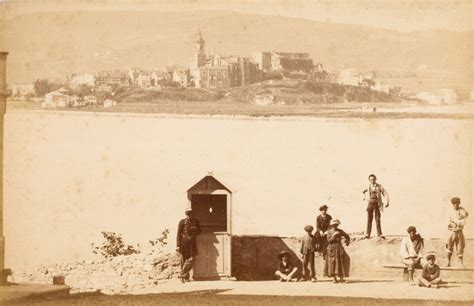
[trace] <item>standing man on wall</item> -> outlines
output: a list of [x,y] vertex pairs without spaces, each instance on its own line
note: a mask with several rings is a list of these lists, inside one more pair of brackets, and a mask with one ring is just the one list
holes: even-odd
[[323,274],[325,278],[328,275],[327,258],[326,259],[327,254],[326,252],[328,244],[327,238],[325,233],[329,228],[332,217],[327,213],[328,207],[327,205],[324,205],[319,208],[320,214],[316,219],[316,234],[315,232],[316,250],[322,255],[324,259],[324,265]]
[[375,219],[377,230],[377,234],[380,239],[385,239],[382,233],[381,224],[381,215],[384,206],[383,199],[384,198],[386,199],[386,203],[385,207],[389,207],[389,196],[387,191],[381,185],[376,182],[377,178],[374,174],[370,174],[368,178],[370,183],[368,188],[363,191],[364,196],[367,203],[367,227],[366,232],[364,238],[369,239],[371,234],[373,218],[375,214]]
[[465,246],[465,238],[463,233],[463,229],[467,218],[469,214],[464,208],[460,206],[461,201],[459,197],[453,197],[451,200],[452,208],[449,213],[449,218],[448,229],[451,231],[449,237],[446,247],[448,255],[448,262],[447,266],[450,267],[454,246],[456,246],[457,252],[461,267],[464,267],[463,262],[463,253]]
[[198,253],[196,242],[196,236],[200,234],[201,231],[200,226],[198,219],[192,216],[192,209],[188,208],[185,212],[186,217],[180,221],[178,225],[177,238],[177,246],[176,251],[181,254],[181,267],[180,278],[182,283],[189,282],[190,280],[190,272],[193,267],[195,257]]

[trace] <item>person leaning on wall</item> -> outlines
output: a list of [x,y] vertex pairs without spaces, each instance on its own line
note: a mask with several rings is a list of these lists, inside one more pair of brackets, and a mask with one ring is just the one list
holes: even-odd
[[177,238],[177,246],[176,250],[181,256],[181,265],[180,278],[183,284],[190,281],[190,272],[193,268],[195,257],[198,253],[196,242],[196,236],[200,234],[201,230],[198,218],[193,218],[192,209],[188,207],[185,211],[186,217],[180,221],[178,225]]

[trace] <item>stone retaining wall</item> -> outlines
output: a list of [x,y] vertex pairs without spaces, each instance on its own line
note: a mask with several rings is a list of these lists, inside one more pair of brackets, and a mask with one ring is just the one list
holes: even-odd
[[[47,266],[41,266],[35,270],[25,271],[14,270],[9,280],[13,282],[28,282],[52,284],[53,275],[64,275],[66,285],[71,286],[71,293],[98,291],[109,294],[125,294],[139,292],[157,286],[162,281],[178,277],[179,271],[179,255],[161,252],[156,250],[151,252],[110,258],[99,258],[94,261],[85,261]],[[268,280],[275,279],[274,274],[278,262],[276,257],[280,251],[285,250],[289,252],[292,260],[301,271],[300,244],[302,238],[288,237],[248,236],[232,236],[232,276],[239,280]],[[397,237],[379,241],[375,239],[365,240],[355,236],[346,250],[351,258],[351,277],[372,279],[391,278],[401,280],[402,272],[399,270],[385,269],[381,266],[385,263],[400,263],[399,248],[401,238]],[[446,254],[443,240],[437,239],[425,239],[425,252],[433,251],[438,254],[437,259],[439,265],[443,267],[446,263]],[[461,271],[442,271],[442,278],[449,280],[472,280],[474,276],[473,272]],[[473,253],[474,247],[474,241],[470,238],[466,244],[464,265],[468,267],[474,267]],[[318,278],[322,278],[323,260],[321,256],[316,255],[316,272]],[[453,258],[453,264],[458,265],[457,258]]]
[[15,282],[28,282],[52,284],[53,275],[61,275],[65,276],[65,282],[71,289],[71,293],[99,291],[108,294],[122,294],[131,293],[151,287],[157,286],[160,281],[177,277],[179,270],[179,256],[175,254],[152,252],[147,254],[138,254],[108,258],[103,258],[93,261],[83,261],[65,264],[58,264],[51,266],[41,266],[32,271],[15,271],[11,277],[10,281]]
[[[290,237],[234,236],[232,242],[232,275],[240,280],[265,280],[274,279],[274,273],[278,264],[277,256],[280,251],[284,250],[289,252],[292,260],[301,272],[301,265],[300,248],[301,238]],[[351,259],[351,268],[350,273],[352,277],[375,278],[392,278],[401,279],[402,272],[396,269],[386,269],[381,266],[385,263],[391,263],[400,264],[399,248],[401,241],[401,237],[389,237],[385,240],[380,241],[374,238],[366,240],[353,236],[350,245],[345,248]],[[435,252],[437,256],[437,263],[441,266],[446,265],[446,258],[445,241],[440,239],[425,239],[425,252]],[[474,267],[474,259],[472,255],[474,250],[474,240],[468,238],[466,242],[465,257],[464,263],[466,267]],[[466,279],[472,279],[474,276],[472,272],[456,271],[442,272],[447,278]],[[317,253],[316,258],[316,271],[317,277],[322,278],[324,259]],[[453,264],[458,265],[456,253],[453,257]]]

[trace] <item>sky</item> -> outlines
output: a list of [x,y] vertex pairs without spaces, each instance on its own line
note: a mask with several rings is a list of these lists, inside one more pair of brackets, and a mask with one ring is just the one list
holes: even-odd
[[471,0],[334,0],[228,0],[133,0],[102,0],[98,1],[88,0],[0,0],[1,5],[7,14],[19,14],[44,11],[79,10],[146,10],[169,11],[208,10],[229,10],[246,13],[302,18],[323,22],[353,24],[358,24],[406,32],[433,30],[443,30],[460,31],[473,29],[473,18],[474,12]]

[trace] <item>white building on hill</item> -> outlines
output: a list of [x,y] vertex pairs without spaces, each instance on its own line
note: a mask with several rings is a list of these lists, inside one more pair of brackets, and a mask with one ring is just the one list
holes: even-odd
[[12,96],[15,97],[19,97],[17,96],[23,97],[29,95],[33,95],[35,92],[34,84],[30,83],[24,83],[22,84],[13,84],[12,87]]
[[43,102],[42,105],[43,108],[50,108],[48,107],[54,108],[59,107],[63,108],[69,106],[70,102],[71,102],[71,98],[69,95],[69,91],[63,87],[61,87],[61,88],[52,92],[46,94]]
[[426,102],[430,104],[436,105],[447,104],[451,105],[457,103],[457,95],[455,91],[451,89],[442,89],[437,92],[419,92],[416,96],[417,98]]
[[344,85],[359,86],[361,79],[361,77],[359,73],[354,69],[341,69],[339,76],[338,83]]
[[81,85],[94,86],[95,86],[95,76],[91,73],[80,73],[76,74],[73,74],[68,77],[69,85],[69,86],[73,87],[77,87]]
[[439,94],[431,92],[423,91],[425,92],[420,92],[416,94],[416,96],[417,98],[430,104],[437,105],[441,105],[442,103],[442,96]]
[[443,89],[439,90],[439,92],[441,95],[443,99],[443,103],[448,104],[456,104],[457,102],[457,95],[455,91],[451,89]]

